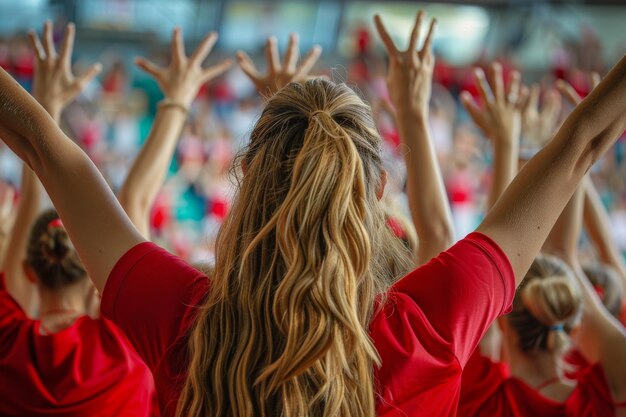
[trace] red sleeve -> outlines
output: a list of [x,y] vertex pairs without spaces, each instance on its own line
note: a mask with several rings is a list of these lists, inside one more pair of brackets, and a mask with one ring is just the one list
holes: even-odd
[[187,331],[193,320],[197,307],[203,300],[208,290],[208,278],[177,257],[150,242],[145,242],[135,246],[120,258],[111,272],[102,295],[101,306],[102,314],[122,329],[139,354],[152,371],[156,368],[164,353],[176,340],[179,336]]
[[490,325],[497,317],[510,311],[515,290],[514,274],[508,258],[493,240],[481,233],[472,233],[445,252],[409,274],[393,286],[392,291],[406,294],[419,306],[438,335],[449,344],[450,348],[463,367],[466,363]]

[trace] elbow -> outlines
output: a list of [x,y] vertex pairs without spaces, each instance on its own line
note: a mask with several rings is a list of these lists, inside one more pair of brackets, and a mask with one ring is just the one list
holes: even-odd
[[561,131],[567,132],[562,142],[562,155],[567,157],[567,155],[575,161],[572,165],[573,174],[577,178],[582,178],[589,170],[615,142],[624,131],[622,124],[617,121],[609,124],[602,128],[597,128],[587,120],[582,117],[562,127]]

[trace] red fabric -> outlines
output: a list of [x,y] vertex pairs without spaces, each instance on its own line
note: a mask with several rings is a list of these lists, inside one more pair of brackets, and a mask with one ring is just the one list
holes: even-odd
[[125,339],[119,329],[106,319],[94,320],[86,316],[80,318],[71,326],[55,334],[43,336],[39,334],[40,322],[29,319],[18,305],[4,288],[4,275],[0,274],[0,416],[51,416],[82,417],[86,416],[107,417],[129,416],[134,417],[158,415],[158,409],[151,415],[154,386],[151,374]]
[[622,310],[619,318],[622,325],[626,326],[626,299],[623,303]]
[[564,374],[566,378],[573,380],[577,379],[578,375],[585,372],[591,365],[586,359],[577,349],[572,349],[565,354],[564,360],[566,367]]
[[[382,359],[382,367],[376,370],[379,416],[455,416],[460,387],[462,369],[490,324],[498,316],[509,311],[514,293],[513,273],[505,254],[487,236],[473,233],[444,253],[406,276],[390,289],[386,303],[371,323],[370,333]],[[121,327],[153,372],[163,416],[174,416],[178,396],[188,368],[187,345],[188,332],[199,306],[209,290],[209,279],[179,259],[152,243],[146,242],[134,247],[120,259],[112,271],[103,294],[101,312]]]
[[545,397],[540,393],[517,378],[508,377],[502,366],[482,356],[477,350],[468,363],[463,373],[461,393],[458,415],[465,417],[516,417],[539,416],[562,417],[610,417],[615,415],[615,409],[602,367],[598,364],[593,365],[577,375],[577,385],[565,402],[561,403]]

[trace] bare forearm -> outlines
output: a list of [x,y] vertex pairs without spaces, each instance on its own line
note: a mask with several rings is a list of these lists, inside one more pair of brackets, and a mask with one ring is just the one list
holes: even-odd
[[7,243],[6,256],[2,269],[5,273],[5,284],[8,291],[12,296],[29,315],[34,315],[37,308],[37,299],[34,285],[27,280],[23,273],[22,264],[25,257],[30,229],[36,218],[38,213],[41,194],[39,181],[32,170],[24,164],[22,171],[21,191],[20,200],[16,209],[17,215]]
[[500,138],[494,140],[493,180],[488,199],[488,206],[490,210],[504,192],[516,175],[518,170],[519,148],[519,138],[504,139]]
[[158,110],[156,117],[148,138],[136,159],[119,194],[119,200],[132,221],[142,235],[149,238],[149,216],[150,210],[163,183],[170,163],[175,150],[177,141],[186,119],[186,114],[179,107],[165,107]]
[[597,251],[602,262],[611,266],[617,270],[622,278],[626,286],[626,265],[622,256],[614,241],[609,218],[605,208],[591,179],[588,176],[584,181],[584,225]]
[[397,120],[401,138],[406,147],[404,154],[407,171],[407,192],[411,214],[419,239],[418,262],[423,264],[453,244],[454,235],[449,205],[440,169],[430,135],[426,116],[417,112],[406,112],[398,111]]

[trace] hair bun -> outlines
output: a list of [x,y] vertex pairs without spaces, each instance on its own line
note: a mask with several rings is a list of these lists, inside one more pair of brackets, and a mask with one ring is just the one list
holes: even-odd
[[550,328],[560,325],[572,318],[577,314],[580,303],[580,294],[578,290],[567,277],[555,276],[541,279],[533,279],[524,287],[521,295],[523,303],[533,317],[546,326]]
[[43,235],[42,239],[44,246],[44,254],[50,259],[51,263],[61,263],[71,252],[72,246],[66,231],[62,228],[57,227],[49,229],[48,233]]

